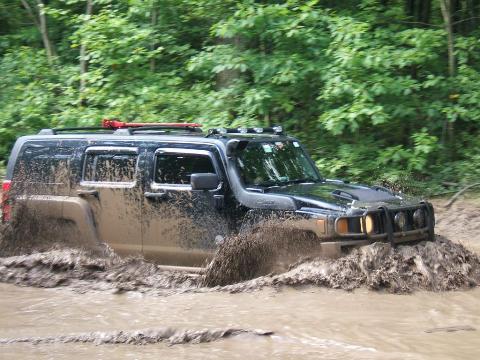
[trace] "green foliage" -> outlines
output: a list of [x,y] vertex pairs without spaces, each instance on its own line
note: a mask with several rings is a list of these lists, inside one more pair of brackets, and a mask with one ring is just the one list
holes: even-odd
[[[127,120],[158,121],[199,121],[208,126],[272,125],[278,123],[305,142],[324,175],[328,177],[347,177],[358,181],[403,184],[407,178],[420,184],[441,184],[444,180],[462,183],[478,179],[480,166],[479,140],[480,120],[480,50],[478,22],[466,19],[455,30],[456,75],[449,76],[447,64],[447,38],[438,3],[432,2],[431,17],[418,21],[407,9],[405,1],[349,0],[340,2],[291,0],[287,1],[153,0],[92,0],[93,13],[86,16],[86,0],[49,0],[44,8],[49,34],[57,55],[51,64],[47,59],[41,34],[20,3],[13,6],[11,1],[0,0],[0,140],[0,161],[5,160],[15,137],[52,126],[97,124],[103,117],[117,117]],[[87,72],[80,74],[80,60],[87,61]]]

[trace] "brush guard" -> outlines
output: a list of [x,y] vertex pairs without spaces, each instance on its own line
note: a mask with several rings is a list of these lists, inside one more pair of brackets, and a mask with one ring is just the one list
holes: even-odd
[[[339,233],[335,231],[335,235],[328,240],[321,243],[322,249],[326,254],[336,254],[337,257],[341,252],[341,249],[366,245],[376,242],[388,242],[393,248],[400,243],[416,242],[425,240],[430,241],[435,241],[434,228],[434,213],[432,205],[426,201],[422,201],[420,206],[415,206],[394,208],[390,208],[386,206],[381,206],[376,209],[371,209],[367,210],[361,214],[356,215],[339,217],[335,219],[334,228],[337,229],[337,222],[341,219],[359,219],[361,231],[357,232]],[[419,209],[423,210],[425,215],[425,224],[420,228],[413,228],[413,223],[409,224],[411,229],[399,231],[395,231],[394,215],[400,212],[406,213],[410,212],[409,217],[411,220],[413,212]],[[373,233],[367,233],[366,218],[369,214],[377,218],[376,225],[380,227],[379,232]]]

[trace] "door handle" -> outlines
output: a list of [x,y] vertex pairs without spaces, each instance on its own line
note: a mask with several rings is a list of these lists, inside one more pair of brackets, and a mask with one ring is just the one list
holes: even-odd
[[98,197],[98,190],[94,190],[80,189],[82,190],[77,190],[77,195],[80,197],[88,197],[92,196],[94,197]]
[[168,196],[167,192],[145,192],[144,194],[145,198],[146,198],[150,200],[164,200],[168,198]]

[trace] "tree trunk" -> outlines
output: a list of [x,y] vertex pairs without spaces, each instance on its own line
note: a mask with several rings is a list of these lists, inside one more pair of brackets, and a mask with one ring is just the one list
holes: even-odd
[[462,1],[460,0],[450,0],[451,4],[450,5],[450,10],[453,32],[456,33],[464,33],[466,22],[462,20],[464,20],[465,16],[463,13],[462,6]]
[[469,19],[467,27],[467,31],[468,33],[472,31],[476,30],[479,22],[480,10],[480,1],[476,0],[467,0],[466,9],[467,7],[467,15]]
[[[452,22],[452,0],[440,0],[440,5],[447,37],[448,59],[448,74],[450,78],[456,77],[456,59],[454,51],[455,49],[455,39]],[[454,134],[454,123],[445,118],[444,129],[444,134],[448,136],[448,141],[451,145],[446,147],[447,151],[448,151],[451,159],[453,157],[452,148],[453,150]],[[443,142],[446,143],[445,139],[444,137]]]
[[[221,71],[217,74],[216,79],[216,89],[219,90],[230,87],[235,81],[241,77],[241,72],[236,69],[229,69]],[[238,35],[232,38],[217,38],[217,44],[228,44],[233,46],[234,48],[241,49],[243,48],[243,42],[240,36]]]
[[447,33],[448,60],[448,64],[449,76],[452,77],[456,75],[456,60],[454,50],[454,46],[455,40],[452,23],[452,16],[451,12],[452,6],[451,8],[452,3],[451,0],[440,0],[440,5],[443,18],[444,22],[445,29]]
[[45,6],[42,0],[37,0],[38,13],[40,26],[40,32],[41,32],[44,45],[47,52],[47,55],[50,60],[55,56],[56,56],[55,50],[51,41],[49,37],[47,24],[47,20],[44,11],[44,6]]
[[406,15],[411,17],[415,24],[420,27],[428,27],[430,23],[432,3],[432,0],[405,0],[404,6]]
[[264,122],[267,127],[271,127],[273,126],[272,121],[270,115],[270,114],[268,111],[264,116]]
[[47,20],[44,11],[44,4],[42,0],[36,0],[36,11],[34,11],[30,5],[27,0],[21,0],[21,2],[28,14],[32,19],[35,25],[41,34],[43,43],[46,53],[49,64],[52,64],[54,58],[56,54],[54,47],[49,37],[48,31]]
[[[86,100],[84,97],[84,93],[86,89],[86,78],[88,70],[87,48],[83,40],[80,49],[80,85],[79,89],[80,95],[80,103],[85,106]],[[87,0],[86,9],[87,20],[92,15],[93,9],[93,0]]]
[[431,0],[423,0],[425,1],[421,1],[421,7],[419,15],[420,22],[424,23],[426,27],[428,24],[430,24],[431,12],[431,6],[432,8]]
[[406,0],[405,3],[405,13],[409,16],[413,17],[415,13],[415,0]]
[[[154,28],[157,26],[158,20],[158,16],[156,2],[154,1],[152,5],[151,12],[151,27]],[[156,61],[154,57],[153,56],[150,60],[150,70],[151,72],[155,72],[156,68]],[[154,38],[151,45],[151,50],[153,51],[156,49],[157,45],[156,41]]]

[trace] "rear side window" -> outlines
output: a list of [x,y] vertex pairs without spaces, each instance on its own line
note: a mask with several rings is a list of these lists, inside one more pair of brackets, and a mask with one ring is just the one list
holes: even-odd
[[188,154],[157,154],[155,163],[154,180],[156,183],[169,184],[190,184],[190,176],[194,173],[216,173],[211,159],[208,155]]
[[20,179],[26,183],[36,184],[57,185],[67,185],[69,181],[70,160],[73,153],[73,149],[64,147],[33,145],[27,145],[20,155],[19,160],[14,171],[14,178]]
[[95,182],[118,182],[125,183],[134,182],[136,176],[138,155],[130,152],[123,153],[118,151],[112,152],[105,151],[99,152],[91,151],[93,152],[87,152],[85,160],[83,179],[84,181]]

